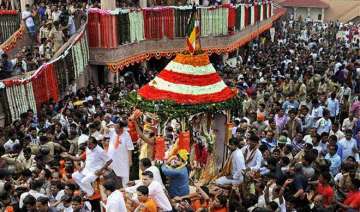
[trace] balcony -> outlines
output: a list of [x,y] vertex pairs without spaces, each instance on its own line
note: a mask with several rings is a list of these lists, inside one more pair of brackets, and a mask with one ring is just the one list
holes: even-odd
[[[186,21],[191,11],[191,7],[186,9],[182,8],[178,10],[174,7],[168,8],[156,8],[139,11],[109,11],[97,10],[89,11],[89,27],[88,27],[90,54],[89,63],[95,65],[106,65],[112,71],[119,71],[126,67],[149,59],[153,57],[172,57],[177,53],[185,50],[185,35]],[[270,1],[263,4],[249,5],[244,4],[234,5],[225,5],[218,7],[200,8],[201,45],[203,49],[210,54],[214,53],[219,54],[231,52],[252,40],[270,28],[274,22],[285,13],[285,9],[279,9],[273,10],[273,6]],[[132,23],[131,16],[135,15],[142,17],[142,20],[137,19]],[[125,22],[120,21],[125,18],[130,19]],[[132,27],[135,29],[132,33]]]

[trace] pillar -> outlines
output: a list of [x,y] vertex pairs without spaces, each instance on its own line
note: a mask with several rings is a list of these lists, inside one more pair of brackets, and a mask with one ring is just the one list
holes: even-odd
[[20,0],[21,11],[25,11],[25,8],[26,4],[32,5],[33,4],[33,0]]
[[322,8],[322,12],[321,19],[322,23],[324,20],[324,14],[325,10],[326,9]]
[[114,10],[116,9],[116,0],[101,0],[101,9]]
[[142,9],[143,8],[147,7],[147,0],[139,0],[139,5]]
[[311,9],[311,8],[307,8],[307,15],[310,19]]
[[293,10],[294,12],[293,16],[294,14],[294,20],[298,20],[297,17],[297,8],[295,6]]

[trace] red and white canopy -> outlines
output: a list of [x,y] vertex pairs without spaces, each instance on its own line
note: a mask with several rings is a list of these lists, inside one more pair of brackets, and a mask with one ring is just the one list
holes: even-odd
[[139,94],[146,100],[154,101],[165,100],[173,101],[179,104],[185,104],[189,105],[194,104],[216,103],[225,101],[232,98],[236,93],[227,86],[220,77],[211,63],[207,54],[195,55],[191,56],[191,55],[178,54],[175,59],[170,62],[155,78],[139,90]]

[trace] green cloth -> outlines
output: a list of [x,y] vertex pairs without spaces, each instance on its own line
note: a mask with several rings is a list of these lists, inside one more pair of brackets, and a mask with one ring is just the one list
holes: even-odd
[[176,8],[175,11],[175,37],[185,37],[186,35],[186,26],[188,25],[188,21],[190,17],[192,11],[190,7],[190,9],[180,9]]
[[118,40],[120,45],[123,44],[130,42],[130,24],[129,13],[119,13],[118,16]]
[[132,43],[144,40],[144,27],[143,12],[141,11],[137,11],[135,12],[131,12],[129,13],[130,31],[130,40]]
[[213,9],[203,8],[199,11],[201,11],[201,24],[200,22],[201,30],[201,34],[202,36],[206,36],[213,35],[211,36],[227,35],[228,33],[228,8],[217,8]]

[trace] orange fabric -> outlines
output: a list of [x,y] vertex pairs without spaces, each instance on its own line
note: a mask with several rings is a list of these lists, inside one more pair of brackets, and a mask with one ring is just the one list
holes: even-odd
[[86,160],[86,152],[83,152],[80,156],[80,157],[82,160]]
[[121,140],[119,135],[117,133],[116,138],[115,145],[115,149],[117,149],[121,143]]
[[12,206],[8,206],[5,208],[5,212],[14,212],[14,210]]
[[216,209],[212,209],[211,212],[227,212],[227,208],[225,206],[224,208]]
[[154,200],[150,198],[144,203],[145,208],[141,211],[144,212],[157,212],[158,210],[157,211],[157,206]]
[[140,138],[139,137],[137,133],[135,125],[135,121],[131,120],[128,120],[128,123],[129,133],[133,143],[138,142],[136,141]]
[[194,60],[194,56],[191,55],[179,54],[175,57],[174,61],[182,64],[196,66],[205,66],[210,64],[210,61],[208,56],[205,52],[204,54],[198,55],[196,55],[196,60]]
[[97,179],[94,184],[93,189],[94,187],[94,193],[90,198],[89,196],[89,200],[97,200],[101,199],[100,188],[100,181],[101,180]]

